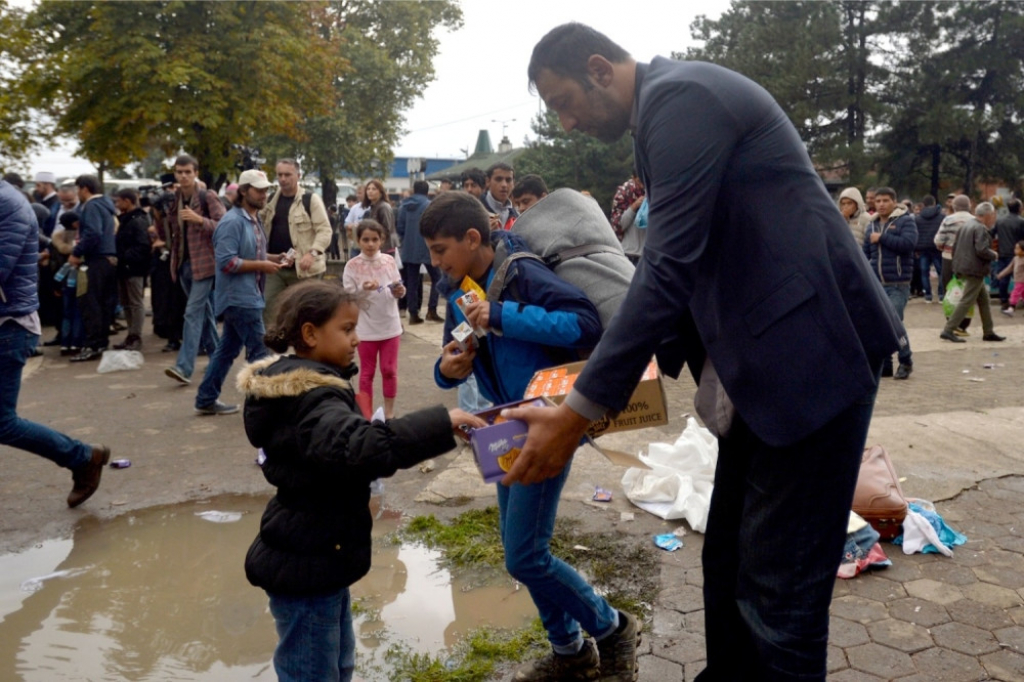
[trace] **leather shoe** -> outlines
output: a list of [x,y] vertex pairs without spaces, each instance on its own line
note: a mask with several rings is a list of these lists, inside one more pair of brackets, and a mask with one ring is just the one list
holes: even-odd
[[104,466],[110,461],[110,448],[101,445],[92,447],[91,458],[89,462],[76,469],[72,470],[73,478],[73,488],[67,499],[68,506],[72,508],[79,506],[95,493],[99,485]]
[[425,321],[416,314],[410,314],[408,319],[408,323],[412,325],[421,324]]
[[940,338],[951,342],[958,343],[966,343],[966,340],[949,332],[944,331],[940,333]]
[[70,362],[83,362],[97,360],[102,357],[102,351],[95,349],[85,348],[77,355],[70,358]]
[[894,376],[894,380],[903,380],[908,379],[913,370],[913,364],[908,364],[900,363]]
[[983,341],[998,342],[1005,341],[1006,337],[998,335],[994,333],[984,334],[982,338]]
[[443,318],[439,316],[436,310],[430,309],[427,313],[425,317],[426,320],[432,322],[444,322]]

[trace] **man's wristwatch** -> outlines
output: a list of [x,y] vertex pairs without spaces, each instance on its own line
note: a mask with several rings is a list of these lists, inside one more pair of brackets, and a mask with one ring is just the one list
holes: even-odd
[[317,257],[318,257],[323,254],[322,253],[321,251],[314,249],[313,249],[308,252],[309,253]]

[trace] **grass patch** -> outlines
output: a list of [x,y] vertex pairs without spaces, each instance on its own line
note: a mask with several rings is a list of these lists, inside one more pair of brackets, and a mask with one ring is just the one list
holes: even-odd
[[530,627],[511,632],[506,632],[485,628],[474,630],[452,651],[434,655],[414,653],[404,646],[396,645],[389,648],[385,655],[385,659],[391,667],[391,679],[403,682],[482,682],[491,678],[499,664],[519,661],[540,655],[548,649],[546,635],[537,618]]
[[[586,575],[593,586],[615,607],[642,616],[646,615],[657,593],[658,564],[651,546],[645,540],[618,532],[604,533],[580,533],[578,521],[559,518],[550,544],[552,553]],[[471,510],[459,515],[449,524],[443,523],[432,515],[415,517],[401,532],[405,539],[419,541],[441,552],[448,567],[455,569],[477,567],[504,568],[504,555],[499,532],[499,515],[497,507],[490,506],[482,510]]]

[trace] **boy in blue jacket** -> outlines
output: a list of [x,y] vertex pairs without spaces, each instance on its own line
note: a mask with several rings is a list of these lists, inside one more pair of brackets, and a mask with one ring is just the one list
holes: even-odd
[[[579,351],[594,347],[600,338],[601,324],[595,307],[581,290],[561,279],[537,259],[519,258],[510,265],[506,287],[496,300],[479,301],[468,306],[464,315],[455,302],[463,295],[466,277],[486,292],[496,271],[488,215],[478,200],[464,192],[446,192],[432,202],[421,216],[420,228],[435,267],[439,267],[454,286],[447,305],[442,354],[435,366],[435,382],[444,389],[456,387],[473,374],[485,398],[497,404],[520,400],[535,371],[579,358]],[[513,679],[519,682],[534,680],[636,680],[636,648],[641,636],[637,619],[612,607],[570,566],[552,556],[549,548],[560,495],[569,471],[568,465],[559,476],[531,485],[497,486],[501,533],[508,573],[528,587],[554,650],[546,656],[520,667]],[[463,320],[488,332],[476,347],[461,352],[451,333]],[[504,231],[495,238],[508,240],[509,252],[525,248],[519,236]],[[582,639],[581,625],[596,641]]]

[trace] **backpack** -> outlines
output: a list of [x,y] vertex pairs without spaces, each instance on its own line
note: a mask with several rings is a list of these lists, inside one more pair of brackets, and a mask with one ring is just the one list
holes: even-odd
[[541,261],[561,278],[582,290],[596,307],[603,329],[607,328],[612,318],[619,308],[632,280],[635,268],[626,256],[608,220],[596,201],[572,189],[564,188],[554,191],[517,218],[510,231],[496,233],[494,276],[486,293],[489,299],[497,300],[506,288],[515,300],[519,300],[511,266],[517,259],[528,258]]

